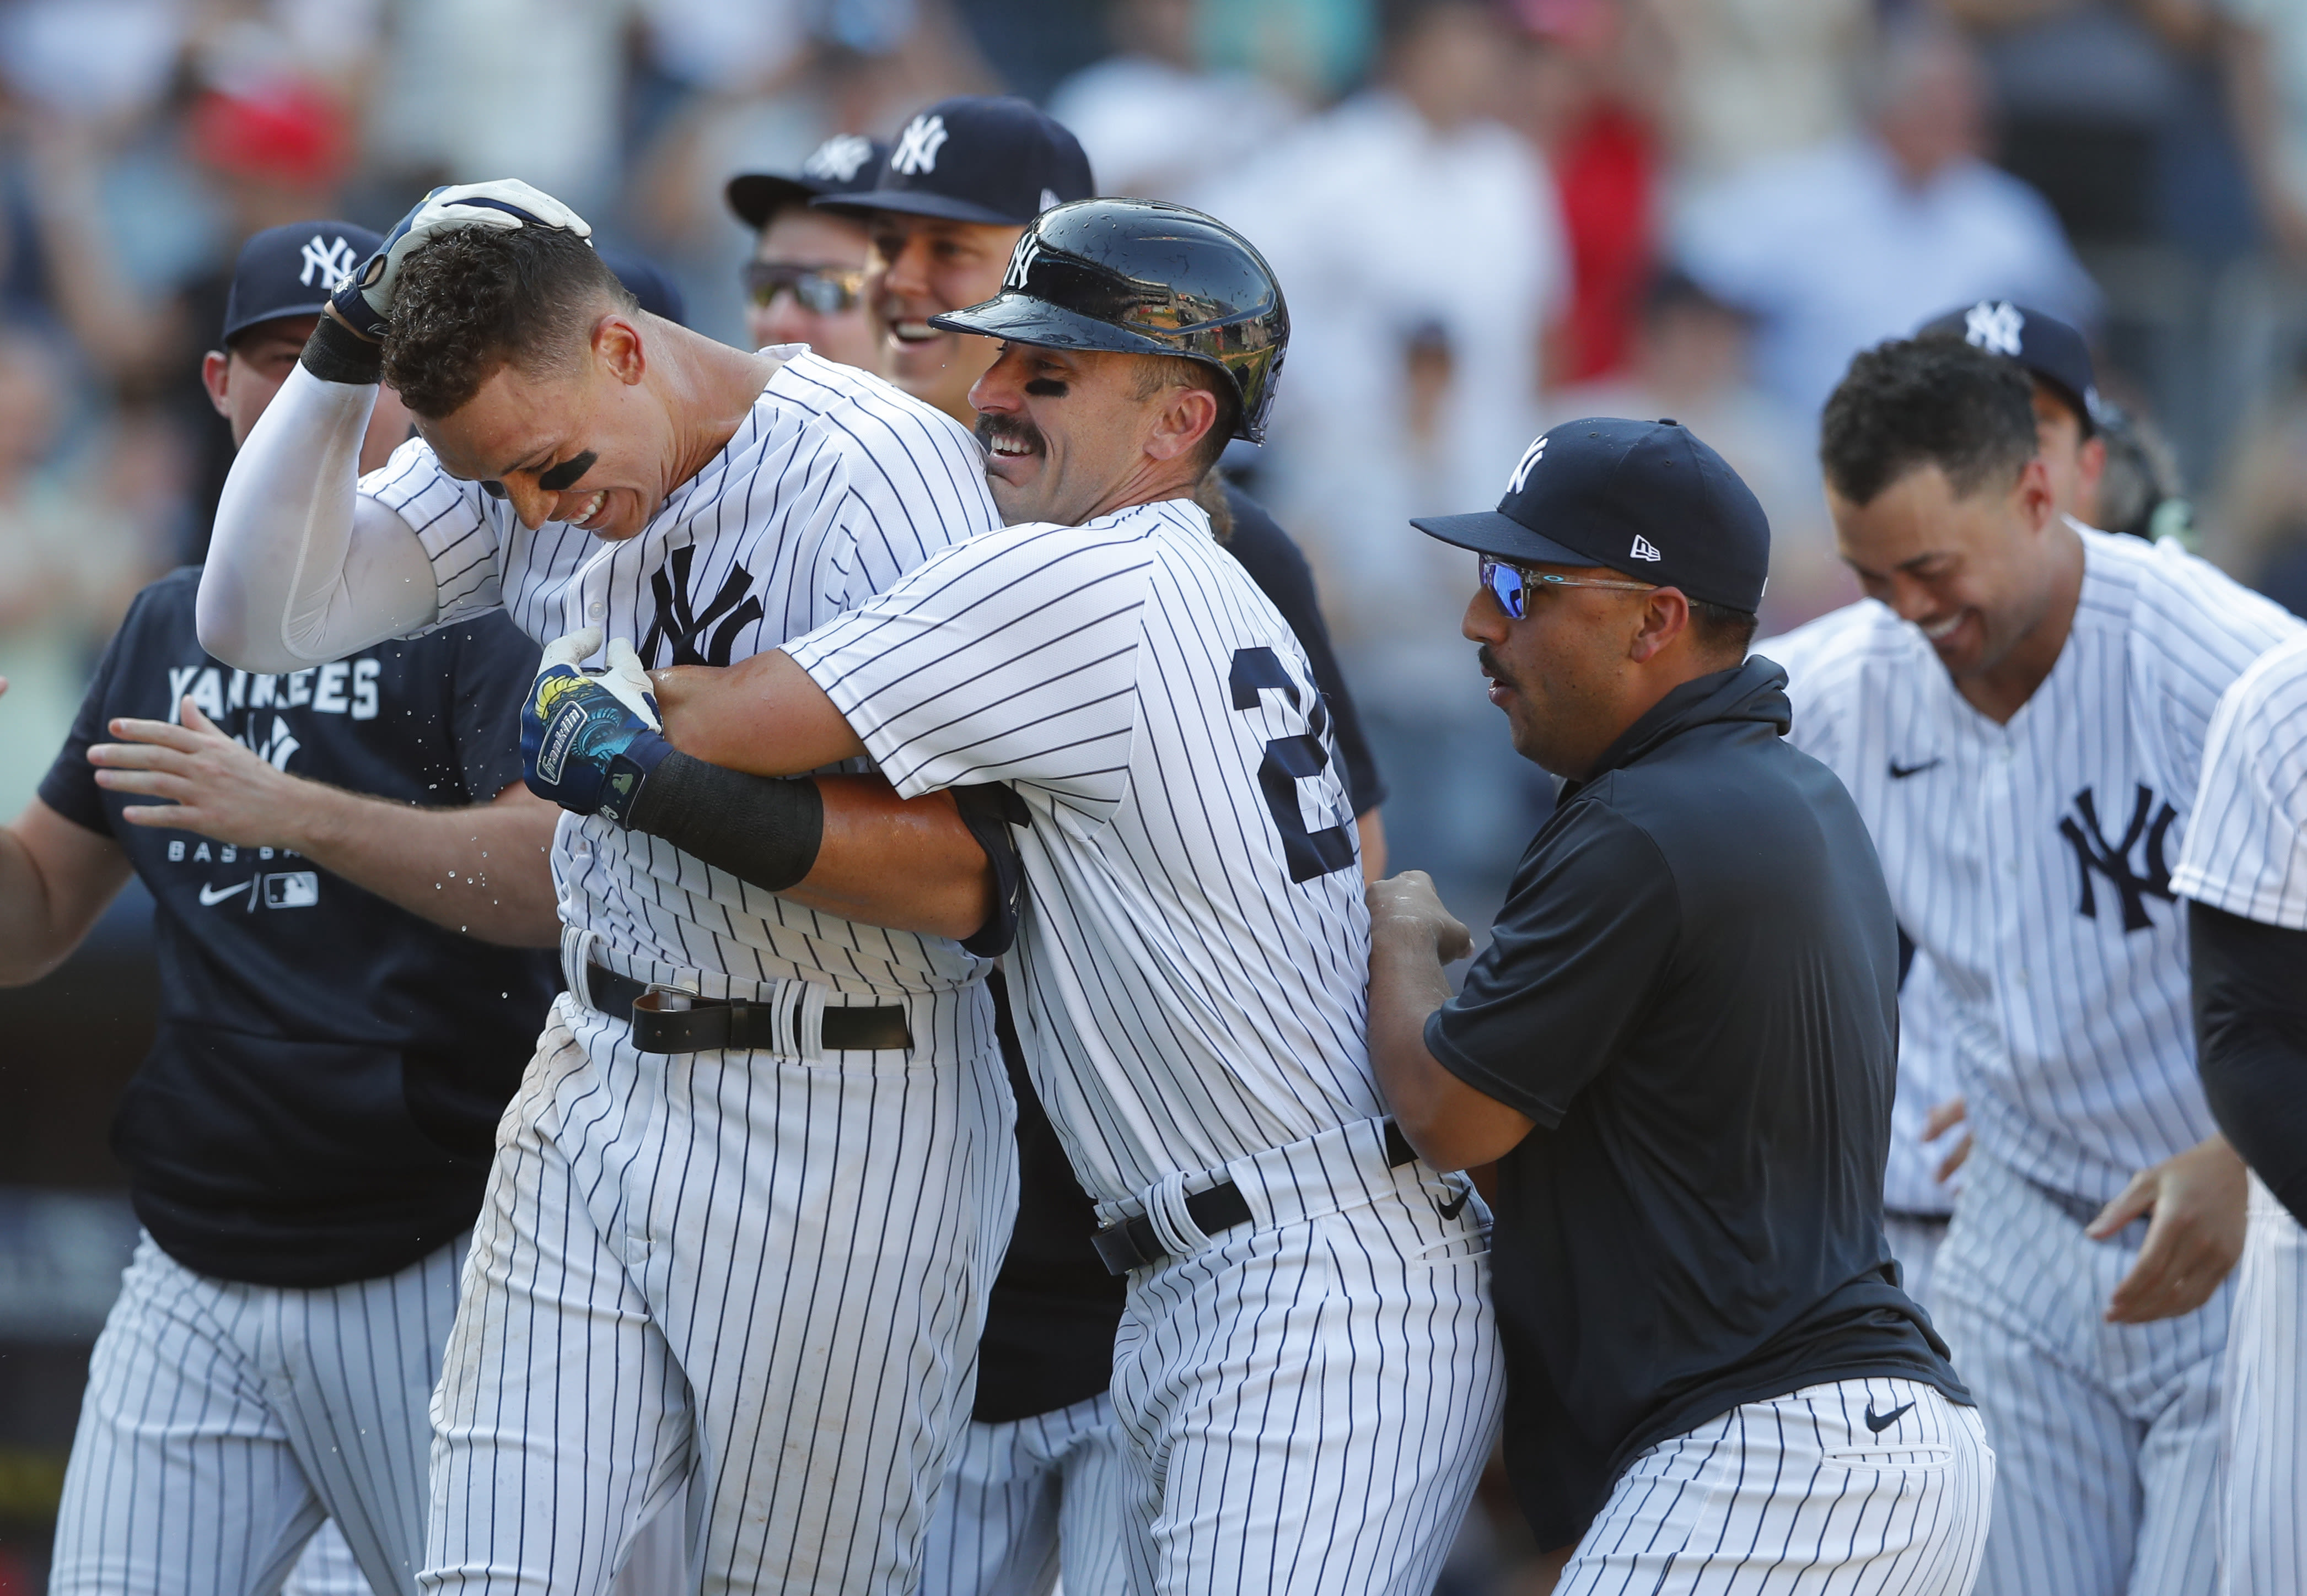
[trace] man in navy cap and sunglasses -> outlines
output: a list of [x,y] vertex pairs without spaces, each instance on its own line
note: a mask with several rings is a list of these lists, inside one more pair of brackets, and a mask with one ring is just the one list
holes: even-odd
[[880,336],[864,310],[864,284],[870,250],[866,228],[858,218],[813,208],[813,200],[870,190],[888,152],[888,146],[860,135],[845,133],[828,138],[811,153],[796,174],[742,173],[730,178],[725,192],[729,208],[756,235],[754,252],[742,270],[748,335],[752,347],[802,342],[828,359],[879,373]]
[[1471,952],[1470,936],[1415,873],[1372,888],[1371,1051],[1396,1122],[1428,1162],[1446,1170],[1497,1161],[1493,1289],[1508,1357],[1507,1465],[1542,1546],[1574,1549],[1559,1591],[1778,1589],[1777,1577],[1962,1596],[1977,1575],[1994,1469],[1978,1420],[1925,1314],[1902,1293],[1882,1233],[1881,1193],[1893,1078],[1897,934],[1882,876],[1859,813],[1832,773],[1782,740],[1790,719],[1784,671],[1745,653],[1768,566],[1769,529],[1756,499],[1714,451],[1671,421],[1582,420],[1557,426],[1522,454],[1497,511],[1419,520],[1421,531],[1478,553],[1482,581],[1463,622],[1518,752],[1566,780],[1559,806],[1525,852],[1489,945],[1454,997],[1443,966]]

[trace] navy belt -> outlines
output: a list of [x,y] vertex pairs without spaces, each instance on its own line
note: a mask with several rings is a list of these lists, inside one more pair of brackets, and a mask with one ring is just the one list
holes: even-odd
[[[1141,1215],[1100,1228],[1092,1238],[1096,1251],[1111,1276],[1125,1276],[1136,1268],[1159,1264],[1171,1256],[1160,1240],[1150,1216]],[[1184,1207],[1203,1233],[1212,1235],[1249,1221],[1253,1216],[1246,1198],[1235,1182],[1228,1182],[1186,1197]],[[1394,1121],[1385,1121],[1385,1137],[1389,1167],[1398,1167],[1414,1161],[1417,1154]]]
[[[660,989],[588,962],[586,969],[587,1002],[597,1011],[630,1021],[634,1049],[644,1054],[675,1054],[730,1049],[776,1049],[779,1045],[776,1037],[776,1008],[773,1004],[684,994],[689,1006],[679,1011],[658,1008]],[[821,1013],[819,1046],[825,1052],[908,1049],[913,1046],[905,1008],[894,1006],[826,1007]]]

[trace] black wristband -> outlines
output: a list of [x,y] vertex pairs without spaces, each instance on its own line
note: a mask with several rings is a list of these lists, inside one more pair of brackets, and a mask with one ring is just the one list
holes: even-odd
[[382,380],[382,344],[362,337],[332,317],[323,313],[300,354],[300,363],[320,380],[344,385],[375,386]]
[[627,828],[663,838],[686,852],[768,892],[781,892],[804,880],[816,862],[823,835],[823,798],[813,778],[775,779],[727,770],[675,751],[666,755],[639,787],[624,823]]

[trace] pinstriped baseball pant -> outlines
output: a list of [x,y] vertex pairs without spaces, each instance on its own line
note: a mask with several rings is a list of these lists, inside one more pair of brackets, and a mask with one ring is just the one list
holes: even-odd
[[425,1521],[426,1413],[454,1306],[461,1240],[390,1276],[327,1288],[289,1289],[223,1281],[186,1270],[146,1237],[141,1242],[94,1353],[60,1508],[50,1592],[64,1596],[259,1596],[278,1587],[325,1515],[335,1521],[375,1592],[413,1596]]
[[[1976,1411],[1950,1402],[1934,1387],[1908,1379],[1871,1378],[1811,1386],[1783,1397],[1749,1404],[1645,1451],[1629,1465],[1559,1579],[1558,1596],[1784,1596],[1813,1592],[1864,1596],[1967,1596],[1976,1580],[1987,1530],[1995,1462]],[[1891,1413],[1899,1416],[1877,1432],[1872,1426]]]
[[623,1024],[562,998],[504,1121],[433,1410],[435,1440],[425,1590],[589,1596],[605,1588],[637,1527],[669,1504],[684,1505],[694,1587],[705,1592],[902,1593],[916,1578],[928,1510],[971,1400],[975,1341],[1016,1203],[1013,1110],[984,994],[974,988],[913,1001],[911,1053],[639,1054]]
[[1505,1387],[1500,1340],[1489,1302],[1488,1213],[1461,1176],[1443,1176],[1419,1162],[1389,1169],[1381,1122],[1368,1120],[1224,1166],[1250,1206],[1252,1219],[1212,1239],[1193,1227],[1174,1180],[1148,1195],[1148,1210],[1172,1258],[1134,1272],[1115,1349],[1114,1409],[1129,1447],[1131,1590],[1140,1596],[1429,1596],[1498,1430]]
[[1102,1393],[1067,1407],[1012,1422],[969,1424],[932,1515],[919,1596],[1048,1596],[1062,1575],[1066,1592],[1089,1596],[1121,1592],[1127,1582],[1124,1532],[1129,1503],[1125,1447],[1108,1395]]
[[2105,1302],[2139,1256],[2143,1222],[2105,1242],[2086,1238],[2082,1220],[2009,1167],[1975,1150],[1935,1273],[1931,1313],[1979,1408],[1998,1457],[1994,1523],[1978,1590],[1991,1596],[2196,1596],[2216,1584],[2220,1383],[2234,1283],[2225,1282],[2204,1307],[2179,1319],[2142,1325],[2106,1324]]
[[2254,1174],[2251,1178],[2249,1230],[2239,1269],[2226,1371],[2225,1416],[2226,1469],[2220,1552],[2222,1596],[2294,1596],[2307,1587],[2307,1233]]

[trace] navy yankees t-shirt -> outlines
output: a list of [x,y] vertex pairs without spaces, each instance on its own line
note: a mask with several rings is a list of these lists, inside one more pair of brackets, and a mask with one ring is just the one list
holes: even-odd
[[226,845],[189,832],[131,824],[122,809],[157,800],[99,789],[84,754],[116,716],[170,721],[185,696],[227,732],[289,774],[390,800],[439,807],[486,804],[521,778],[516,716],[540,652],[499,612],[281,677],[240,672],[205,653],[195,636],[196,567],[167,576],[141,593],[100,665],[70,737],[40,787],[40,798],[61,815],[117,841],[153,897],[161,987],[159,1031],[115,1117],[113,1147],[131,1173],[135,1211],[158,1244],[189,1268],[228,1279],[295,1287],[330,1284],[395,1272],[455,1236],[476,1216],[497,1119],[525,1067],[559,977],[553,953],[493,947],[438,927],[281,849]]

